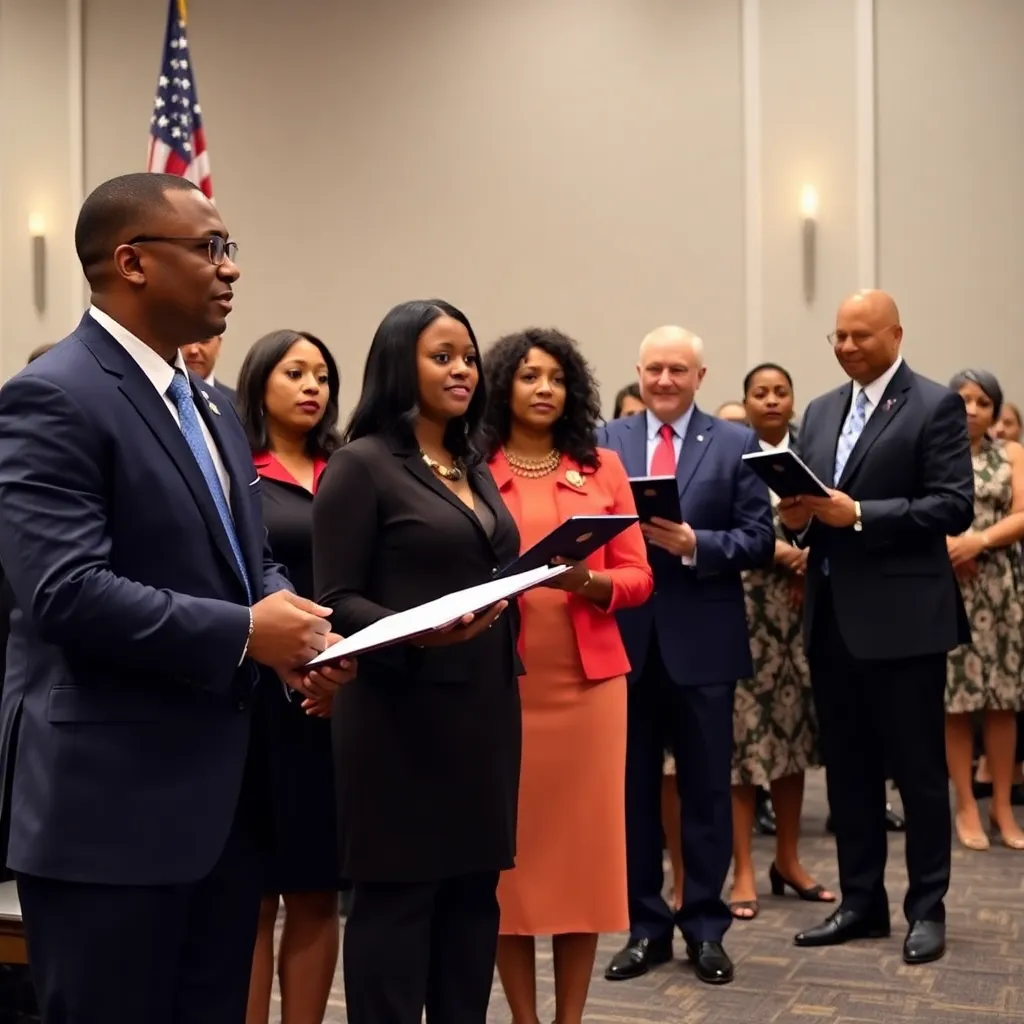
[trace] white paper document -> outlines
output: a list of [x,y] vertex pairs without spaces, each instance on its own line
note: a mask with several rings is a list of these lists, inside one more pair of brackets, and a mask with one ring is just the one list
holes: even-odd
[[569,565],[545,566],[455,592],[413,608],[387,616],[332,645],[308,663],[309,667],[399,643],[412,637],[452,625],[465,615],[479,612],[497,603],[544,583],[569,570]]

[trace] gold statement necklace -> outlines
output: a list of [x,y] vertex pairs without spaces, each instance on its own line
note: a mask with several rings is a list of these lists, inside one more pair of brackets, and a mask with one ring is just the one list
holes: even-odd
[[509,451],[506,446],[502,450],[511,471],[516,475],[528,478],[539,478],[549,475],[557,469],[561,461],[561,454],[557,449],[553,449],[546,455],[539,459],[529,459],[516,455]]
[[457,458],[453,460],[453,465],[449,468],[432,458],[425,452],[421,450],[420,454],[424,462],[433,472],[444,480],[454,483],[461,481],[465,475],[465,467],[461,460]]

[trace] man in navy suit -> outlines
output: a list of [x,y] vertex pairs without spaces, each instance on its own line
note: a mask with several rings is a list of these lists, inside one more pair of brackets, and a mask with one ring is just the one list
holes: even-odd
[[186,372],[179,346],[223,331],[237,274],[235,246],[214,206],[189,182],[173,176],[133,173],[100,185],[81,207],[75,244],[92,292],[92,306],[73,333],[0,389],[0,559],[15,596],[0,722],[0,769],[10,826],[8,863],[16,875],[42,1020],[53,1024],[242,1024],[261,893],[259,747],[250,737],[252,693],[260,661],[315,703],[348,677],[340,672],[312,674],[299,668],[326,645],[328,610],[296,596],[265,546],[258,481],[240,422],[233,412]]
[[831,339],[837,360],[850,381],[809,403],[801,434],[802,457],[819,479],[833,485],[829,497],[783,499],[779,506],[780,520],[798,542],[810,545],[804,613],[804,633],[827,773],[828,796],[836,836],[842,903],[823,923],[795,936],[797,946],[837,945],[853,939],[887,937],[892,927],[884,877],[887,849],[884,791],[887,764],[900,791],[906,815],[906,860],[909,885],[903,907],[909,926],[902,952],[907,964],[930,963],[945,954],[945,895],[950,881],[951,835],[944,709],[948,651],[972,639],[961,594],[949,557],[946,540],[970,529],[974,516],[974,476],[964,403],[960,395],[913,372],[900,356],[903,331],[895,301],[885,292],[870,290],[852,294],[839,308]]
[[[721,943],[732,917],[721,896],[730,863],[732,842],[731,777],[735,680],[753,674],[740,571],[770,563],[775,547],[768,488],[742,463],[742,454],[760,450],[750,429],[705,414],[693,402],[705,373],[702,340],[679,327],[663,327],[644,338],[637,368],[646,414],[610,422],[597,441],[618,453],[631,477],[675,475],[678,485],[681,523],[656,518],[642,525],[655,577],[655,592],[645,606],[617,613],[630,660],[626,797],[630,940],[606,968],[608,980],[633,978],[672,958],[673,925],[679,926],[698,977],[708,983],[728,983],[734,968]],[[665,746],[674,753],[681,804],[684,886],[682,909],[674,914],[662,898],[661,776]]]

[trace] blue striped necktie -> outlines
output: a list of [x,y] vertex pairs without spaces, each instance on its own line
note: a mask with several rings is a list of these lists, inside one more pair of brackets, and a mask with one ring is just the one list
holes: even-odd
[[177,408],[181,431],[201,471],[216,507],[246,588],[248,599],[251,604],[253,595],[242,552],[227,499],[202,430],[199,415],[194,404],[191,388],[187,379],[180,369],[176,370],[167,392]]
[[837,486],[852,451],[864,428],[866,421],[866,410],[868,402],[866,392],[861,388],[848,415],[837,444],[834,469],[833,486]]

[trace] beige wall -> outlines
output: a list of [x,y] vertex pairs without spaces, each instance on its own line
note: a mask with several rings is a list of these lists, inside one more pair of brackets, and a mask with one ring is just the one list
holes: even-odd
[[[581,339],[609,396],[629,377],[639,335],[662,321],[679,321],[705,335],[710,363],[704,405],[735,396],[744,370],[757,358],[777,359],[794,370],[801,402],[840,379],[823,339],[841,293],[874,280],[894,290],[905,312],[908,357],[917,368],[943,379],[969,357],[1001,373],[1011,392],[1024,397],[1024,376],[1010,331],[1021,273],[1024,70],[1024,4],[1014,0],[685,0],[380,0],[290,0],[285,18],[278,0],[219,0],[190,6],[190,36],[219,204],[242,249],[243,276],[223,352],[224,376],[232,378],[246,346],[263,331],[288,324],[323,334],[344,367],[343,407],[353,401],[371,331],[390,304],[410,296],[441,295],[464,306],[484,340],[528,323],[554,323]],[[84,0],[86,186],[142,165],[165,10],[163,0]],[[4,374],[36,338],[65,329],[72,286],[64,280],[62,315],[35,325],[19,304],[27,245],[24,224],[33,187],[59,209],[70,201],[66,132],[22,117],[20,160],[4,150],[0,305]],[[33,98],[61,123],[65,0],[0,0],[0,12],[33,10],[2,31],[0,82],[25,82],[28,63],[45,79]],[[817,296],[806,304],[801,289],[799,193],[805,183],[820,191]],[[10,168],[46,171],[22,174],[11,191]],[[68,259],[51,274],[75,276]]]
[[[80,200],[80,171],[75,167],[82,116],[76,106],[75,61],[68,57],[76,30],[73,17],[74,5],[65,0],[0,0],[0,374],[4,378],[18,370],[33,347],[66,334],[81,315],[81,296],[73,250],[73,228]],[[40,314],[34,305],[32,246],[28,228],[31,216],[41,217],[46,230],[46,305]]]
[[882,282],[898,295],[907,329],[907,350],[916,365],[946,379],[963,366],[979,366],[996,372],[1010,397],[1024,402],[1024,358],[1020,355],[1021,299],[1024,283],[1024,3],[1017,0],[878,0],[879,265]]

